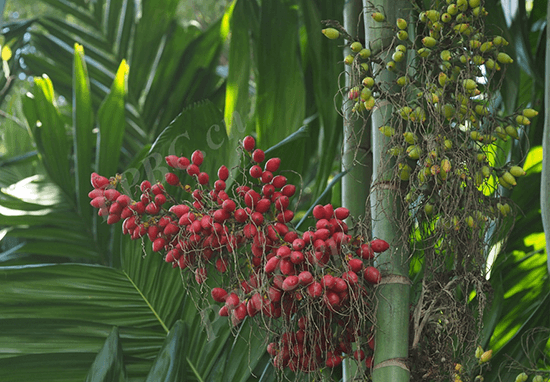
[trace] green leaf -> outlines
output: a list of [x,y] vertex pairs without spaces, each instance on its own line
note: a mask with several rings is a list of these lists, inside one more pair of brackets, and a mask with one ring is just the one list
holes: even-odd
[[255,41],[255,55],[257,59],[257,90],[255,123],[259,146],[268,147],[272,146],[289,135],[300,127],[305,116],[305,91],[303,74],[299,58],[297,10],[293,2],[269,1],[262,4],[260,12],[260,34]]
[[43,75],[42,78],[35,78],[35,86],[33,94],[33,101],[26,104],[24,110],[43,162],[51,179],[68,195],[72,196],[74,187],[70,174],[69,153],[69,144],[67,137],[65,126],[55,102],[55,97],[52,83],[47,75]]
[[184,380],[186,362],[185,351],[185,346],[187,338],[187,333],[184,321],[178,320],[168,334],[158,354],[146,379],[146,382],[176,382]]
[[246,11],[246,1],[240,0],[236,0],[233,4],[231,23],[231,39],[229,51],[229,68],[226,86],[225,99],[224,118],[228,135],[230,138],[242,136],[244,132],[243,120],[245,120],[249,111],[249,107],[250,92],[249,88],[250,74],[251,48],[249,32],[249,23]]
[[120,65],[108,96],[103,102],[98,112],[99,133],[98,139],[97,167],[96,171],[103,176],[110,176],[115,174],[119,167],[119,162],[126,123],[125,120],[125,99],[127,88],[127,80],[129,68],[125,60],[123,60]]
[[87,375],[86,382],[123,382],[127,380],[126,371],[124,364],[122,349],[119,338],[119,331],[117,327],[114,327],[105,342],[102,348],[96,357]]
[[91,100],[89,80],[84,55],[84,51],[81,45],[75,44],[74,64],[73,75],[73,139],[75,170],[75,180],[76,186],[77,204],[80,214],[91,222],[92,209],[89,203],[88,193],[90,189],[89,177],[92,171],[93,129],[93,113]]

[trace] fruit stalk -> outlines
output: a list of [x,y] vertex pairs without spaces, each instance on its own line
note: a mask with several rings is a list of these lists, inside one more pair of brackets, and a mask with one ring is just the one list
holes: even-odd
[[[407,249],[401,238],[406,237],[398,223],[398,219],[401,215],[404,195],[400,193],[399,184],[391,182],[392,174],[392,165],[387,163],[387,151],[389,147],[390,138],[378,131],[378,127],[386,124],[393,110],[391,104],[382,101],[372,114],[373,184],[371,198],[372,230],[373,237],[383,237],[390,243],[391,249],[378,257],[377,262],[382,274],[382,280],[377,289],[377,306],[374,363],[372,377],[374,382],[406,382],[410,380],[410,372],[406,364],[408,356],[409,303],[410,289],[408,279]],[[408,20],[407,10],[411,5],[405,1],[380,0],[372,2],[364,0],[364,7],[374,7],[384,11],[385,17],[390,25],[395,25],[397,18]],[[366,32],[366,44],[376,41],[385,45],[393,38],[393,31],[389,28],[380,28],[370,15],[365,15]],[[395,83],[397,76],[389,71],[382,71],[379,83],[390,84]],[[387,61],[386,57],[381,57],[383,61]],[[392,54],[391,50],[384,54]]]

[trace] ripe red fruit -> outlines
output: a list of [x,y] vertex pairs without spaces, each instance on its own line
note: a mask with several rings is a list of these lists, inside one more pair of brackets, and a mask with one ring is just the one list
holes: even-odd
[[192,176],[197,175],[200,173],[200,169],[199,168],[196,164],[192,164],[188,166],[186,170],[188,174],[188,175]]
[[213,296],[214,301],[219,302],[225,302],[226,297],[228,293],[223,289],[221,288],[213,288],[211,292],[212,298]]
[[342,362],[342,358],[340,355],[334,354],[331,352],[327,352],[327,358],[325,363],[327,367],[332,368],[339,366]]
[[270,200],[266,199],[260,199],[255,206],[255,210],[258,212],[262,213],[262,214],[268,211],[271,205],[271,204]]
[[284,245],[286,246],[282,246],[277,249],[277,256],[278,256],[283,259],[286,258],[290,257],[291,251],[291,250],[288,246]]
[[230,309],[234,309],[235,308],[240,304],[240,300],[238,296],[233,292],[226,297],[225,302],[226,306]]
[[109,185],[109,179],[94,172],[91,175],[91,182],[92,186],[96,189],[103,189]]
[[158,205],[159,206],[161,206],[166,203],[166,196],[163,194],[159,194],[155,196],[154,203]]
[[296,186],[291,184],[287,184],[281,189],[281,193],[289,198],[293,196],[296,190]]
[[156,238],[153,242],[152,250],[155,252],[157,252],[161,250],[166,245],[166,241],[164,238],[160,237],[158,238]]
[[321,284],[317,282],[313,282],[307,287],[307,291],[310,297],[315,298],[317,298],[321,296],[322,292],[322,288]]
[[349,269],[356,273],[362,270],[363,266],[363,264],[362,260],[354,258],[351,258],[348,263]]
[[222,208],[228,212],[232,212],[235,211],[236,207],[236,203],[232,200],[230,199],[226,199],[222,204]]
[[287,276],[296,274],[295,273],[294,264],[291,262],[289,258],[281,259],[279,263],[279,267],[282,274]]
[[347,219],[345,218],[349,217],[350,212],[347,208],[341,207],[340,207],[335,210],[334,209],[334,214],[337,219],[342,220]]
[[294,214],[292,211],[287,209],[287,210],[280,212],[282,213],[277,214],[277,220],[282,223],[287,223],[293,220]]
[[121,220],[121,216],[118,214],[109,214],[107,220],[107,224],[114,224]]
[[265,165],[265,170],[272,172],[272,173],[277,171],[280,165],[280,161],[281,162],[280,158],[272,158],[268,160]]
[[262,170],[260,166],[259,165],[255,165],[251,167],[249,171],[251,177],[252,177],[256,179],[260,178],[262,175]]
[[264,222],[264,217],[262,213],[259,212],[255,212],[251,214],[251,219],[253,223],[259,226]]
[[182,204],[178,205],[174,205],[171,207],[170,207],[169,211],[174,213],[179,218],[184,215],[184,214],[189,212],[190,209],[189,206]]
[[333,207],[330,203],[324,206],[325,212],[325,218],[327,219],[331,219],[333,215],[334,211],[334,209]]
[[373,356],[371,355],[369,356],[365,359],[365,363],[366,367],[370,369],[371,367],[372,369],[373,363]]
[[279,211],[285,211],[288,207],[290,202],[288,197],[283,195],[276,199],[275,204],[276,209]]
[[312,274],[308,271],[302,271],[298,276],[299,280],[301,285],[305,286],[310,284],[313,282],[313,278]]
[[362,244],[361,247],[356,250],[356,254],[364,259],[370,259],[374,258],[374,252],[370,244]]
[[296,276],[287,276],[283,282],[282,289],[285,291],[291,291],[297,288],[299,283],[299,278]]
[[331,275],[329,274],[326,275],[325,274],[321,280],[321,284],[324,288],[328,289],[332,289],[334,287],[336,279]]
[[199,166],[202,164],[204,159],[204,154],[199,150],[197,150],[192,153],[191,158],[192,163],[198,166]]
[[225,181],[227,180],[229,176],[229,172],[228,168],[224,165],[222,165],[219,169],[217,174],[219,179],[223,181]]
[[145,212],[150,215],[157,215],[160,211],[160,206],[153,202],[152,202],[148,204],[145,209]]
[[141,192],[145,192],[151,189],[151,183],[147,180],[145,180],[141,182],[140,187]]
[[237,322],[233,321],[233,324],[236,324],[243,320],[247,315],[247,311],[245,303],[242,303],[234,309],[233,313],[233,317],[236,321]]
[[189,159],[185,157],[180,157],[179,159],[178,157],[176,168],[182,170],[186,170],[191,163]]
[[269,171],[263,171],[261,177],[261,181],[264,183],[270,183],[273,179],[273,173]]
[[281,175],[278,175],[273,178],[272,183],[275,187],[280,189],[284,187],[286,185],[287,179],[287,178]]
[[318,220],[323,219],[326,217],[324,208],[322,205],[318,205],[313,208],[313,214],[314,218]]
[[235,211],[234,216],[236,221],[242,223],[246,221],[248,217],[248,215],[244,209],[240,208],[236,210]]
[[298,251],[292,251],[290,257],[291,262],[294,264],[298,264],[302,263],[305,259],[305,258],[302,252]]
[[108,201],[113,201],[117,199],[120,195],[120,192],[114,189],[109,189],[104,191],[104,196]]
[[353,286],[354,285],[358,282],[358,278],[357,274],[353,271],[349,271],[342,274],[342,279],[348,283]]
[[229,311],[227,307],[227,305],[226,307],[225,305],[221,307],[218,314],[220,315],[218,316],[229,316]]
[[389,249],[389,244],[385,241],[381,239],[374,239],[376,240],[372,240],[370,244],[373,251],[377,253],[381,253]]
[[177,167],[177,163],[179,158],[175,155],[170,155],[165,157],[165,160],[169,167],[175,168]]
[[268,198],[272,196],[275,191],[275,187],[271,184],[265,184],[262,188],[262,194],[266,197]]
[[361,360],[365,359],[365,352],[362,350],[356,350],[354,353],[354,358],[359,361],[363,361]]
[[95,208],[99,208],[106,207],[106,204],[105,199],[103,196],[99,196],[90,201],[90,205],[91,205]]
[[280,258],[275,256],[268,260],[265,265],[264,270],[266,273],[270,273],[274,272],[278,265],[280,261]]
[[205,172],[200,172],[198,176],[198,180],[199,184],[204,185],[208,183],[209,179],[209,175]]
[[332,309],[339,309],[341,300],[337,293],[330,291],[329,290],[324,297],[324,301],[327,306]]
[[255,139],[251,136],[246,136],[243,140],[243,146],[245,150],[250,152],[254,149],[255,145]]
[[259,163],[263,162],[265,158],[265,154],[263,150],[257,149],[252,153],[252,158],[254,162]]
[[372,284],[378,284],[382,278],[378,269],[372,266],[370,266],[366,268],[364,273],[364,277],[366,281]]

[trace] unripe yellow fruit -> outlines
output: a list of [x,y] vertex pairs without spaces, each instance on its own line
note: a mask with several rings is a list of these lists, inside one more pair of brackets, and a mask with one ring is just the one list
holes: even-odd
[[393,127],[389,126],[381,126],[380,128],[379,126],[379,131],[383,133],[385,136],[390,137],[394,135],[395,134],[395,130]]
[[428,48],[420,48],[417,52],[420,57],[424,58],[428,57],[431,52],[432,51]]
[[363,105],[368,110],[372,110],[374,108],[375,104],[376,101],[374,97],[371,97],[365,101]]
[[427,37],[429,36],[422,38],[422,42],[424,46],[430,48],[434,47],[437,43],[437,40],[431,37]]
[[487,362],[492,358],[492,354],[493,350],[492,349],[483,353],[480,358],[480,364],[483,363]]
[[444,23],[449,23],[452,19],[452,15],[449,13],[443,13],[441,16],[441,21]]
[[528,118],[533,118],[537,116],[539,112],[533,109],[523,109],[522,113],[523,115],[524,116]]
[[440,72],[438,76],[438,81],[440,85],[440,86],[444,87],[446,84],[448,80],[448,79],[447,75],[443,72]]
[[493,38],[493,42],[494,46],[506,46],[508,45],[508,41],[506,40],[501,36],[497,36]]
[[472,90],[476,89],[477,85],[475,81],[471,79],[470,79],[463,80],[463,84],[462,82],[463,87],[467,90]]
[[507,142],[508,136],[506,133],[506,132],[502,126],[497,126],[495,129],[495,134],[501,139]]
[[484,53],[491,50],[493,47],[493,43],[489,41],[484,43],[480,46],[480,50],[483,54]]
[[400,115],[403,119],[408,120],[410,115],[412,111],[412,108],[407,106],[403,107],[398,111]]
[[408,32],[404,30],[400,30],[397,34],[397,38],[402,41],[407,40],[408,38]]
[[362,101],[366,101],[367,99],[371,98],[372,94],[372,92],[369,88],[365,87],[364,86],[361,90],[360,96]]
[[459,11],[457,5],[455,4],[450,4],[447,8],[447,13],[451,15],[452,16],[456,15],[458,12]]
[[538,375],[536,375],[535,377],[534,375],[532,382],[543,382],[544,380],[542,376]]
[[514,177],[520,177],[525,175],[526,173],[521,166],[512,166],[509,171]]
[[370,88],[374,85],[374,79],[371,77],[366,77],[362,80],[362,84],[367,87]]
[[462,12],[466,11],[468,8],[468,1],[466,0],[457,0],[457,8]]
[[503,64],[506,64],[513,63],[514,60],[507,54],[503,52],[499,52],[497,56],[497,61]]
[[401,146],[395,146],[391,148],[387,151],[393,156],[397,156],[401,155],[404,151],[404,148]]
[[440,54],[440,58],[445,61],[449,61],[451,58],[451,54],[449,50],[443,50]]
[[391,72],[395,70],[396,64],[394,61],[389,61],[386,65],[386,69]]
[[344,62],[346,65],[350,65],[352,64],[354,60],[354,56],[353,55],[349,55],[345,57]]
[[512,185],[507,182],[506,181],[502,176],[499,176],[498,178],[499,184],[503,187],[508,189],[512,189],[513,187]]
[[396,81],[397,84],[402,87],[408,84],[409,82],[409,78],[406,76],[400,76]]
[[479,6],[480,6],[480,0],[469,0],[469,4],[470,8],[475,8]]
[[527,381],[528,377],[528,375],[524,372],[523,372],[517,376],[515,380],[515,382],[523,382]]
[[519,136],[517,130],[514,126],[510,125],[508,125],[505,129],[506,133],[510,136],[515,139],[519,139]]
[[364,48],[359,51],[359,54],[362,59],[366,59],[370,57],[371,55],[371,53],[370,49]]
[[417,141],[417,135],[412,132],[405,132],[403,135],[406,142],[412,145]]
[[380,12],[376,12],[372,14],[372,18],[377,22],[383,22],[385,20],[385,16],[381,13]]
[[332,39],[336,39],[340,37],[340,35],[339,31],[333,28],[325,28],[327,29],[322,29],[322,32],[327,38]]
[[397,51],[393,53],[392,58],[395,62],[400,62],[402,61],[404,57],[404,53],[400,51]]
[[398,51],[402,52],[406,52],[407,50],[406,46],[401,44],[397,46],[395,50]]
[[492,170],[487,166],[483,166],[481,170],[482,173],[484,178],[489,178],[491,174]]
[[353,52],[357,52],[361,51],[362,48],[363,50],[363,47],[361,43],[357,41],[354,41],[350,46],[350,47]]
[[397,26],[399,29],[403,30],[407,28],[407,24],[406,20],[402,19],[403,18],[398,18],[396,22]]
[[438,11],[434,10],[430,10],[426,11],[426,17],[430,20],[435,23],[435,22],[439,20],[440,14]]
[[517,185],[517,183],[515,177],[509,172],[507,171],[502,175],[502,179],[507,183],[513,186]]
[[432,204],[430,203],[426,203],[424,207],[424,213],[425,211],[426,215],[431,216],[433,213],[434,208]]
[[516,118],[516,122],[521,125],[529,125],[531,123],[529,119],[529,118],[526,117],[522,115],[518,115]]
[[406,151],[407,155],[410,159],[416,160],[419,159],[420,155],[422,154],[422,150],[416,145],[410,145],[412,146],[408,146]]
[[475,106],[475,110],[476,114],[483,116],[485,116],[489,114],[489,111],[486,106],[480,105],[479,104]]
[[486,59],[485,65],[488,69],[492,70],[496,68],[496,64],[494,60],[492,59],[488,59],[487,61]]
[[399,163],[398,166],[400,178],[403,181],[408,181],[410,178],[410,174],[412,170],[410,166],[406,164]]
[[484,353],[484,351],[482,347],[480,346],[479,345],[476,349],[475,354],[475,358],[480,359],[482,354]]

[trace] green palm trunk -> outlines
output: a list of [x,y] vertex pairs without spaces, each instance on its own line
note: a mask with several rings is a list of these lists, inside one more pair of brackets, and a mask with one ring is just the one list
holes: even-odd
[[[382,281],[377,288],[376,299],[377,305],[373,382],[400,382],[409,381],[410,374],[406,361],[408,357],[409,305],[408,250],[403,227],[398,225],[398,219],[402,213],[402,204],[403,196],[400,191],[399,184],[392,181],[393,172],[392,165],[387,163],[388,138],[379,132],[378,128],[386,123],[392,111],[391,105],[380,98],[372,114],[373,183],[371,196],[372,236],[386,240],[390,245],[390,249],[377,257],[377,265],[382,275]],[[373,3],[377,11],[382,12],[390,25],[395,25],[397,18],[409,19],[407,15],[410,3],[403,1],[363,1],[365,9],[366,42],[375,53],[382,46],[387,46],[394,37],[394,32],[391,28],[383,27],[370,16],[375,11],[372,7]],[[378,82],[384,84],[395,83],[395,75],[385,70],[378,76]],[[380,57],[385,63],[389,57]]]

